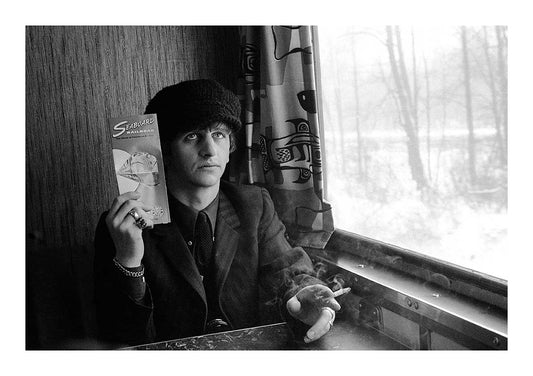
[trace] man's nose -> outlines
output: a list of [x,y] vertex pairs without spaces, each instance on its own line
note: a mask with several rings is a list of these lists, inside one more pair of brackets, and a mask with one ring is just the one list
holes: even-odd
[[203,138],[200,151],[202,156],[212,156],[216,154],[215,142],[212,137],[209,134],[208,136]]

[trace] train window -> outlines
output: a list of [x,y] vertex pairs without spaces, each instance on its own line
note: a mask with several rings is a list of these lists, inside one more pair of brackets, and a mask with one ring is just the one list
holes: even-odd
[[506,27],[500,26],[426,28],[386,26],[381,27],[319,26],[317,30],[323,111],[325,160],[327,173],[326,197],[333,207],[335,227],[372,238],[503,279],[508,279],[509,271],[505,256],[507,240],[507,40]]

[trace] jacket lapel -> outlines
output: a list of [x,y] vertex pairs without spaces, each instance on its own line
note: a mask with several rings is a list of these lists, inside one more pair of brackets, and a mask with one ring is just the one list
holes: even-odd
[[[152,244],[152,251],[161,253],[168,261],[176,271],[180,273],[184,278],[201,297],[205,303],[206,299],[205,291],[202,280],[192,256],[176,224],[172,222],[167,224],[157,225],[150,232],[149,240]],[[230,201],[222,191],[220,191],[220,197],[215,234],[215,281],[219,296],[225,282],[239,244],[239,232],[240,222],[236,212]]]
[[176,224],[174,223],[167,223],[169,224],[157,225],[151,232],[151,238],[153,242],[154,252],[160,252],[168,261],[173,268],[181,274],[184,278],[201,297],[207,305],[205,291],[202,280],[192,256]]
[[218,291],[219,297],[225,282],[239,243],[239,234],[238,229],[240,226],[240,222],[234,208],[231,203],[221,190],[217,217],[217,221],[215,233],[215,271],[216,269],[215,281]]

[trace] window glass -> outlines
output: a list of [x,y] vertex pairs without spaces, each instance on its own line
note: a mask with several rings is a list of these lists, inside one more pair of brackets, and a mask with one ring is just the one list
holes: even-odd
[[325,195],[333,207],[335,227],[347,230],[501,278],[508,279],[506,251],[507,237],[507,28],[502,26],[450,27],[428,28],[385,26],[380,27],[330,26],[318,29],[327,182]]

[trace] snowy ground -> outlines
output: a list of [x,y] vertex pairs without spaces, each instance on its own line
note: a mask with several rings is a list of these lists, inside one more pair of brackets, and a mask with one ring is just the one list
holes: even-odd
[[[432,182],[435,188],[433,193],[422,197],[411,178],[407,160],[405,143],[401,137],[374,136],[372,143],[366,142],[365,161],[367,179],[357,175],[356,140],[353,134],[345,137],[345,149],[351,151],[344,163],[344,174],[338,155],[327,154],[327,200],[331,203],[336,227],[403,247],[504,279],[509,279],[509,269],[507,243],[507,203],[504,191],[476,200],[461,190],[461,181],[465,179],[466,169],[463,137],[449,137],[446,145],[436,142],[431,145]],[[482,176],[487,175],[496,182],[507,181],[506,173],[492,169],[487,156],[492,140],[491,132],[479,132],[479,169]],[[326,134],[326,150],[339,150],[338,144],[334,146],[332,136]]]

